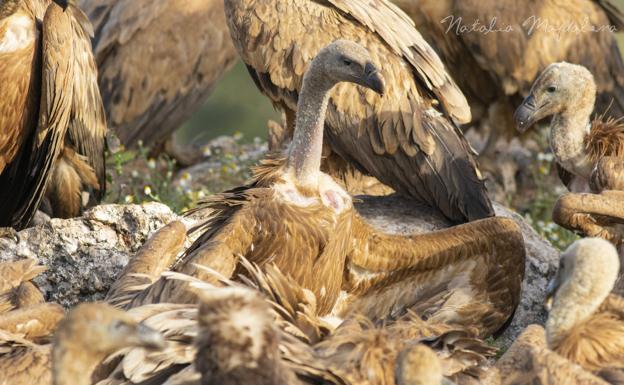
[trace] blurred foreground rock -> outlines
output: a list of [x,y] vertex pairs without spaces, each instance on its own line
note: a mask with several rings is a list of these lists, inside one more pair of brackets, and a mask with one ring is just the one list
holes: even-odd
[[[54,219],[45,224],[18,233],[18,240],[7,238],[0,239],[0,261],[28,258],[36,258],[50,269],[36,280],[48,299],[69,307],[79,301],[102,299],[131,254],[137,251],[154,231],[173,220],[181,219],[166,206],[156,203],[140,205],[103,205],[90,210],[81,218],[66,220]],[[498,205],[495,209],[499,215],[513,218],[521,224],[528,252],[525,279],[523,285],[523,298],[512,323],[500,339],[501,345],[506,346],[530,323],[544,323],[545,315],[542,305],[547,279],[554,273],[559,255],[553,247],[538,236],[521,217]],[[363,216],[379,229],[391,233],[421,233],[448,227],[448,223],[432,210],[396,196],[384,197],[358,197],[359,201],[356,206]],[[187,228],[192,224],[186,219]]]

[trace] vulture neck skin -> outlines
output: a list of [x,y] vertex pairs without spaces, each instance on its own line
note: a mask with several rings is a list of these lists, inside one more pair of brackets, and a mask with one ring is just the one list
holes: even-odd
[[591,125],[590,116],[594,107],[595,95],[589,100],[583,99],[574,105],[569,106],[559,114],[555,115],[552,120],[550,138],[550,144],[554,154],[559,164],[565,169],[575,175],[589,179],[593,166],[586,152],[585,139],[590,132]]
[[324,124],[326,112],[329,100],[329,92],[335,84],[323,75],[318,62],[313,61],[304,77],[302,89],[299,96],[295,129],[292,143],[290,147],[288,159],[288,167],[294,174],[300,185],[310,187],[318,186],[318,175],[320,171],[322,152]]

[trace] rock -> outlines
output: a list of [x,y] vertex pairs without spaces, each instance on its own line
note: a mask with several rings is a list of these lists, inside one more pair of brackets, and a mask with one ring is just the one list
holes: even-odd
[[[79,301],[102,299],[110,286],[129,259],[155,230],[174,220],[181,219],[166,206],[155,202],[142,205],[103,205],[86,212],[84,217],[66,220],[54,219],[45,224],[19,232],[17,241],[7,238],[0,238],[0,261],[13,260],[23,258],[35,258],[50,268],[36,280],[48,299],[69,307]],[[522,300],[510,325],[498,339],[501,346],[508,347],[527,325],[534,323],[544,324],[546,316],[542,306],[547,280],[554,274],[558,261],[558,253],[548,242],[544,240],[518,215],[499,205],[495,205],[497,214],[515,219],[520,225],[524,235],[527,251],[526,271],[523,286]],[[382,231],[399,234],[421,233],[448,227],[449,223],[434,210],[396,196],[382,197],[358,197],[357,209],[369,222]],[[188,229],[192,224],[192,220],[186,217],[184,221]]]
[[[524,279],[522,289],[522,298],[511,323],[497,340],[498,345],[504,348],[509,347],[515,338],[530,324],[545,324],[547,315],[543,307],[547,282],[556,271],[558,264],[559,253],[550,243],[539,236],[521,216],[498,204],[494,204],[497,215],[514,219],[521,227],[524,237],[527,254]],[[423,233],[449,227],[450,223],[443,218],[438,212],[430,208],[397,196],[387,197],[357,197],[361,202],[356,204],[358,211],[372,224],[377,228],[388,233],[403,234]]]
[[90,301],[102,299],[121,270],[127,263],[130,255],[138,250],[145,241],[154,231],[173,220],[179,219],[167,206],[157,203],[150,203],[142,205],[103,205],[86,212],[82,218],[50,220],[46,223],[18,232],[16,240],[8,238],[0,238],[0,261],[9,261],[25,258],[32,258],[49,267],[47,271],[35,280],[47,299],[68,307],[80,301]]

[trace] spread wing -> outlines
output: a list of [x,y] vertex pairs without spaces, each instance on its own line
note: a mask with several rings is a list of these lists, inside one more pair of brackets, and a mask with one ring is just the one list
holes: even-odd
[[208,0],[189,3],[185,2],[162,0],[82,0],[83,7],[95,26],[94,48],[100,72],[99,81],[110,126],[115,130],[124,144],[134,146],[141,139],[147,146],[164,140],[188,118],[206,99],[219,79],[234,63],[237,56],[225,23],[223,0]]
[[432,322],[460,325],[469,328],[476,328],[482,338],[500,329],[513,313],[520,299],[520,290],[524,272],[525,249],[522,235],[516,223],[507,218],[491,218],[426,234],[410,236],[392,236],[378,233],[360,219],[354,227],[354,248],[348,257],[345,289],[350,295],[340,306],[337,313],[342,314],[357,311],[373,318],[398,317],[409,307],[420,316]]

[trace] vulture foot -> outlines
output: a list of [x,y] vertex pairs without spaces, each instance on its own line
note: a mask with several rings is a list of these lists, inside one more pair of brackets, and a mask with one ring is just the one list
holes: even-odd
[[553,220],[561,226],[589,237],[599,237],[607,240],[617,245],[621,244],[624,236],[624,191],[605,191],[600,194],[576,194],[572,193],[561,196],[556,203],[553,212]]

